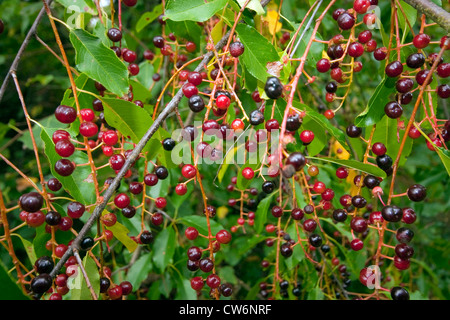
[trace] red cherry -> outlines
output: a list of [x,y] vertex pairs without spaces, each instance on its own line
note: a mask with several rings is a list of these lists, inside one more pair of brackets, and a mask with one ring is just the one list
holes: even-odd
[[187,164],[183,166],[182,170],[182,174],[186,179],[190,179],[196,176],[197,172],[197,170],[194,165],[189,164]]

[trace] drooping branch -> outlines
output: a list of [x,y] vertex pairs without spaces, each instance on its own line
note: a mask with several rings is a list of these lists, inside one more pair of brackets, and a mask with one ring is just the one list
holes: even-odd
[[[148,142],[169,115],[173,112],[180,102],[184,95],[181,89],[180,89],[162,111],[127,158],[122,168],[117,174],[103,195],[103,201],[96,206],[93,212],[80,231],[66,252],[61,258],[50,273],[50,277],[55,277],[66,261],[72,254],[74,249],[78,251],[80,243],[100,216],[128,170],[136,160]],[[214,56],[214,51],[208,51],[205,55],[194,71],[199,72],[205,67]],[[225,47],[231,34],[231,30],[229,30],[216,45],[214,49],[218,51]],[[262,0],[260,4],[264,7],[271,1],[269,0]]]
[[[23,42],[6,75],[3,81],[2,85],[0,89],[0,103],[2,99],[8,85],[11,74],[17,70],[20,60],[26,49],[31,39],[36,33],[37,28],[41,21],[45,13],[45,8],[43,7],[38,14],[35,20],[25,38]],[[51,4],[53,0],[48,0],[47,5]]]
[[447,33],[450,33],[450,13],[441,7],[437,5],[431,1],[427,0],[403,0],[407,3],[412,6],[417,10],[422,13],[428,18],[435,22],[443,28],[445,29]]

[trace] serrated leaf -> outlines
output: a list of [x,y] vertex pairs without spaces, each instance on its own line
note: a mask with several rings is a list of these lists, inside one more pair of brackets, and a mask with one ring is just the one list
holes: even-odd
[[363,163],[355,160],[342,160],[333,158],[317,157],[306,157],[306,158],[317,161],[323,161],[333,163],[350,168],[370,174],[374,175],[375,176],[384,178],[386,177],[386,173],[381,169],[374,165],[370,164]]
[[162,9],[162,4],[159,4],[154,7],[153,7],[152,11],[146,12],[140,16],[139,20],[136,24],[136,30],[138,33],[142,31],[145,27],[154,21],[163,12]]
[[[55,152],[55,145],[51,137],[52,137],[53,132],[58,129],[44,127],[40,134],[41,138],[44,143],[44,151],[50,163],[50,169],[54,177],[57,177],[63,186],[64,189],[77,201],[84,204],[95,203],[95,187],[93,179],[91,175],[91,170],[89,166],[77,166],[74,172],[69,176],[64,177],[59,175],[54,168],[55,163],[62,158]],[[77,164],[83,164],[88,163],[89,160],[87,154],[81,151],[75,151],[68,159],[73,161]]]
[[267,71],[267,63],[279,61],[280,58],[276,50],[269,40],[263,36],[254,28],[248,25],[238,24],[236,27],[236,32],[245,48],[240,60],[244,64],[246,69],[252,76],[265,83],[267,79],[270,75]]
[[[196,228],[200,233],[204,234],[208,234],[208,230],[206,217],[204,216],[197,216],[191,215],[193,216],[186,216],[179,219],[179,223],[180,222],[187,226],[192,226]],[[222,225],[215,221],[211,219],[210,220],[211,231],[214,236],[218,231],[224,229]]]
[[257,209],[255,213],[255,220],[254,227],[257,234],[261,233],[263,230],[264,226],[267,221],[267,217],[272,199],[276,193],[272,193],[258,203]]
[[450,176],[450,154],[449,150],[446,150],[441,147],[435,147],[440,158],[446,169],[449,176]]
[[132,284],[133,288],[138,288],[142,282],[144,280],[147,278],[153,267],[152,259],[152,255],[149,253],[142,255],[130,268],[127,273],[127,280]]
[[164,229],[160,232],[158,234],[155,240],[153,248],[154,248],[153,262],[156,267],[163,273],[167,266],[173,262],[173,257],[175,250],[176,235],[174,229],[169,227]]
[[12,233],[11,236],[17,236],[21,241],[27,254],[31,264],[33,265],[37,259],[33,245],[31,242],[25,239],[20,235],[15,233]]
[[395,92],[395,86],[396,80],[395,78],[385,77],[375,90],[374,94],[372,96],[369,100],[368,104],[364,111],[359,114],[356,118],[354,124],[358,127],[367,127],[375,124],[382,119],[385,114],[384,109],[385,105],[391,100],[390,96]]
[[120,97],[124,96],[128,93],[129,87],[128,74],[128,70],[124,63],[117,56],[114,51],[107,47],[102,43],[101,39],[81,29],[72,29],[70,32],[70,40],[76,51],[76,61],[77,67],[81,72],[86,73],[89,77],[102,84],[106,89]]
[[[91,291],[88,286],[85,278],[79,266],[77,270],[77,275],[75,278],[69,277],[68,284],[71,294],[71,300],[93,300],[92,296]],[[96,264],[94,260],[87,254],[83,259],[83,266],[90,283],[94,292],[98,297],[100,288],[100,275]]]
[[209,19],[217,12],[225,7],[227,3],[227,0],[214,0],[207,2],[203,0],[169,0],[166,5],[165,18],[176,21],[180,21],[189,20],[199,22],[203,22]]

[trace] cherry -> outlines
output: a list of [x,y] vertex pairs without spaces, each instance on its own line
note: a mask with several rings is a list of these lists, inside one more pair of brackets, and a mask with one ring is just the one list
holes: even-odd
[[387,56],[387,48],[385,47],[379,47],[381,48],[377,48],[374,52],[374,57],[377,61],[381,61],[385,59]]
[[265,181],[262,185],[262,190],[264,193],[269,194],[273,192],[275,188],[275,184],[271,181]]
[[95,136],[98,132],[98,125],[93,122],[85,121],[80,124],[79,129],[80,134],[84,136],[85,137],[91,137]]
[[228,108],[231,102],[229,97],[225,95],[219,95],[216,100],[216,106],[220,109],[224,109],[224,110],[228,109]]
[[184,95],[188,98],[189,98],[193,96],[198,94],[198,90],[196,86],[191,83],[187,83],[183,85],[182,90]]
[[245,48],[243,44],[241,42],[237,41],[232,43],[231,43],[229,47],[230,55],[234,57],[238,57],[244,53]]
[[254,110],[250,113],[250,117],[249,122],[254,126],[256,126],[263,123],[265,119],[264,118],[264,114],[260,111],[257,109],[255,110]]
[[315,219],[308,219],[303,222],[303,226],[304,230],[308,232],[312,232],[316,229],[317,225],[316,221],[313,220]]
[[436,91],[439,97],[443,99],[446,99],[450,97],[450,85],[446,84],[442,84],[437,87]]
[[319,72],[324,73],[330,70],[331,65],[329,60],[325,58],[321,58],[316,64],[316,68]]
[[310,245],[316,248],[320,247],[322,244],[322,237],[319,235],[315,234],[311,234],[308,238]]
[[163,37],[161,36],[155,36],[153,39],[153,43],[155,46],[155,47],[159,48],[163,48],[165,43],[165,41]]
[[384,109],[385,113],[389,118],[396,119],[402,116],[403,112],[403,108],[402,107],[398,102],[394,101],[391,101],[386,104]]
[[414,53],[410,55],[409,55],[406,60],[406,65],[410,68],[415,69],[419,68],[423,66],[425,62],[425,56],[421,53]]
[[332,68],[330,73],[330,77],[338,82],[341,82],[343,78],[343,72],[341,68]]
[[163,180],[165,180],[168,176],[169,173],[166,167],[164,166],[157,166],[155,170],[155,173],[158,179]]
[[357,233],[362,233],[366,231],[368,227],[367,221],[364,218],[355,216],[357,217],[355,217],[352,218],[350,225],[353,231]]
[[122,287],[119,285],[115,285],[117,286],[110,287],[107,291],[107,293],[110,299],[113,300],[118,300],[122,299],[122,295],[123,295],[122,291]]
[[142,232],[139,239],[142,244],[149,244],[153,242],[154,238],[152,231],[146,230]]
[[95,242],[93,238],[91,237],[85,237],[81,240],[80,245],[80,249],[86,251],[90,249],[94,246]]
[[380,185],[380,180],[374,176],[372,175],[367,175],[364,179],[364,185],[370,189],[372,189]]
[[269,77],[266,82],[265,85],[264,89],[267,96],[271,99],[278,99],[282,94],[283,90],[283,86],[280,81],[277,77]]
[[355,18],[351,14],[347,12],[343,12],[338,16],[337,20],[336,20],[339,26],[342,30],[346,30],[350,29],[354,26],[355,22]]
[[64,139],[60,140],[55,144],[55,149],[56,153],[62,157],[69,157],[73,154],[75,150],[75,146],[68,140]]
[[149,61],[154,59],[155,55],[150,49],[146,49],[143,53],[143,56],[145,60],[149,60]]
[[394,300],[409,300],[410,298],[409,294],[407,290],[401,287],[394,287],[390,289],[391,298]]
[[367,201],[363,196],[359,195],[355,195],[352,199],[351,201],[353,206],[357,208],[363,208],[367,205]]
[[416,35],[415,36],[413,39],[413,44],[416,48],[421,49],[422,49],[428,46],[431,40],[430,36],[426,34],[422,33],[420,33]]
[[50,226],[56,226],[60,223],[61,219],[61,214],[55,211],[48,211],[46,215],[45,216],[45,222]]
[[52,278],[49,274],[45,273],[37,276],[31,280],[31,289],[34,293],[38,294],[42,294],[46,292],[51,288],[52,282]]
[[50,178],[47,182],[47,185],[50,190],[54,192],[55,192],[59,191],[62,187],[62,185],[60,181],[58,179],[54,178]]
[[189,52],[195,52],[196,50],[196,44],[194,42],[190,41],[189,40],[186,44],[186,50]]
[[402,259],[398,256],[395,256],[394,259],[394,266],[399,270],[405,270],[409,268],[410,266],[410,260],[408,259]]
[[442,78],[446,78],[450,76],[450,63],[441,63],[437,68],[437,72],[438,76]]
[[338,84],[334,81],[329,81],[331,82],[328,82],[325,88],[325,90],[329,93],[334,93],[336,92],[338,88]]
[[[365,51],[368,52],[374,52],[377,48],[377,44],[376,40],[372,39],[365,44]],[[355,61],[354,71],[356,68],[357,70],[356,65],[358,63],[362,63],[359,61]],[[357,72],[356,70],[355,72]]]
[[335,221],[340,222],[344,222],[347,218],[348,214],[347,213],[344,209],[337,209],[333,211],[333,217]]
[[60,223],[58,225],[59,230],[63,231],[67,231],[71,229],[73,225],[73,220],[69,217],[62,217]]
[[0,19],[0,33],[1,35],[4,31],[4,24],[3,20]]
[[136,212],[136,208],[130,205],[122,209],[122,215],[125,217],[130,219],[131,218],[135,216]]
[[355,0],[353,5],[353,9],[359,14],[363,14],[366,13],[371,4],[369,0]]
[[290,244],[288,243],[283,243],[280,248],[280,254],[285,257],[287,258],[293,255],[293,250]]
[[366,30],[361,32],[360,32],[358,36],[358,40],[361,44],[365,44],[366,43],[370,40],[372,39],[372,32],[370,30]]
[[197,276],[191,279],[191,285],[192,289],[197,290],[195,291],[200,291],[204,286],[204,282],[202,277],[201,276]]
[[346,10],[342,8],[338,8],[334,10],[332,14],[333,19],[336,20],[338,19],[339,15],[340,15],[345,12],[346,12]]
[[402,209],[395,205],[387,205],[382,208],[381,213],[384,220],[391,222],[398,222],[402,219],[403,213]]
[[216,239],[219,243],[224,244],[228,244],[231,240],[232,237],[230,233],[226,230],[220,230],[216,235]]
[[346,128],[346,132],[348,136],[352,138],[356,138],[360,136],[362,132],[362,128],[358,127],[355,125],[350,125]]
[[399,61],[393,61],[386,66],[385,71],[386,75],[389,77],[398,77],[403,71],[403,66],[401,62]]
[[354,58],[362,56],[364,52],[364,47],[361,43],[357,42],[354,42],[350,44],[348,48],[348,54],[350,57],[354,57]]
[[185,236],[190,240],[194,240],[198,237],[199,233],[197,229],[194,227],[188,227],[185,231]]
[[167,151],[172,151],[174,148],[176,144],[175,140],[174,140],[171,138],[166,138],[162,141],[163,149]]
[[205,104],[203,98],[200,96],[196,94],[190,97],[188,103],[189,108],[194,112],[196,112],[196,113],[201,111],[205,108]]
[[249,180],[253,178],[254,176],[254,170],[252,168],[248,167],[247,167],[242,170],[242,175],[245,179]]
[[407,189],[407,195],[410,200],[415,202],[419,202],[424,200],[426,196],[427,192],[425,187],[419,184],[414,184]]
[[199,247],[193,246],[189,248],[187,252],[188,258],[189,260],[193,261],[197,261],[201,259],[202,253],[201,249]]
[[195,71],[193,72],[189,72],[188,75],[187,79],[189,83],[193,84],[194,86],[198,86],[202,83],[203,79],[200,73]]
[[136,61],[137,57],[137,56],[136,52],[132,50],[126,49],[127,50],[123,50],[122,53],[123,60],[129,63],[132,63]]
[[396,90],[401,93],[406,93],[412,90],[413,86],[414,86],[414,82],[412,79],[408,78],[402,78],[404,79],[399,79],[396,83]]
[[138,75],[140,70],[140,69],[139,65],[134,63],[130,63],[128,66],[128,69],[131,75],[134,76]]
[[430,70],[426,69],[418,72],[415,77],[416,82],[420,85],[426,85],[430,84],[433,80],[433,78],[434,77],[430,76],[427,82],[426,80],[430,72]]
[[53,261],[50,257],[46,256],[43,256],[41,257],[35,261],[34,266],[35,269],[38,274],[49,274],[52,270],[54,266],[54,262]]
[[114,203],[118,208],[123,209],[129,205],[130,204],[130,200],[129,196],[125,193],[120,193],[114,197]]
[[212,260],[208,258],[204,258],[199,261],[199,266],[200,270],[201,270],[206,273],[212,271],[214,267],[214,264]]
[[294,152],[290,154],[286,160],[286,165],[291,165],[294,167],[295,171],[299,171],[303,168],[306,163],[306,159],[305,159],[304,155],[299,152]]
[[64,105],[60,105],[56,108],[55,112],[55,116],[58,121],[62,123],[69,124],[75,121],[77,117],[77,110],[72,107]]
[[67,159],[59,159],[55,164],[54,168],[56,172],[57,173],[62,176],[70,176],[73,172],[75,170],[75,166],[73,162]]
[[29,213],[35,212],[39,211],[42,207],[44,202],[44,197],[43,199],[42,195],[37,192],[28,192],[30,193],[23,194],[19,199],[19,205],[21,209]]
[[364,245],[363,241],[357,238],[356,238],[352,240],[350,244],[352,250],[356,251],[360,251],[364,246]]

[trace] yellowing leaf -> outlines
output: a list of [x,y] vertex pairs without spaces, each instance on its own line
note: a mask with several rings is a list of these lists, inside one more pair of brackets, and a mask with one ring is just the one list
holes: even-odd
[[332,147],[333,153],[336,154],[337,158],[344,160],[348,160],[350,157],[350,153],[346,151],[344,147],[337,141],[335,141]]
[[213,28],[211,32],[211,36],[214,44],[216,45],[219,42],[223,35],[223,20],[221,19]]
[[226,206],[222,206],[217,208],[217,215],[219,219],[221,219],[225,218],[229,211],[227,207]]
[[271,10],[269,9],[266,16],[263,18],[265,22],[267,22],[269,30],[269,31],[272,35],[275,33],[280,31],[282,26],[282,23],[277,20],[279,20],[279,16],[277,11],[275,10]]
[[[136,249],[138,245],[135,241],[131,239],[129,235],[128,236],[129,231],[126,227],[118,222],[116,222],[113,226],[107,227],[107,229],[113,232],[114,237],[118,239],[130,252],[132,252]],[[105,214],[109,212],[105,210],[102,214]]]

